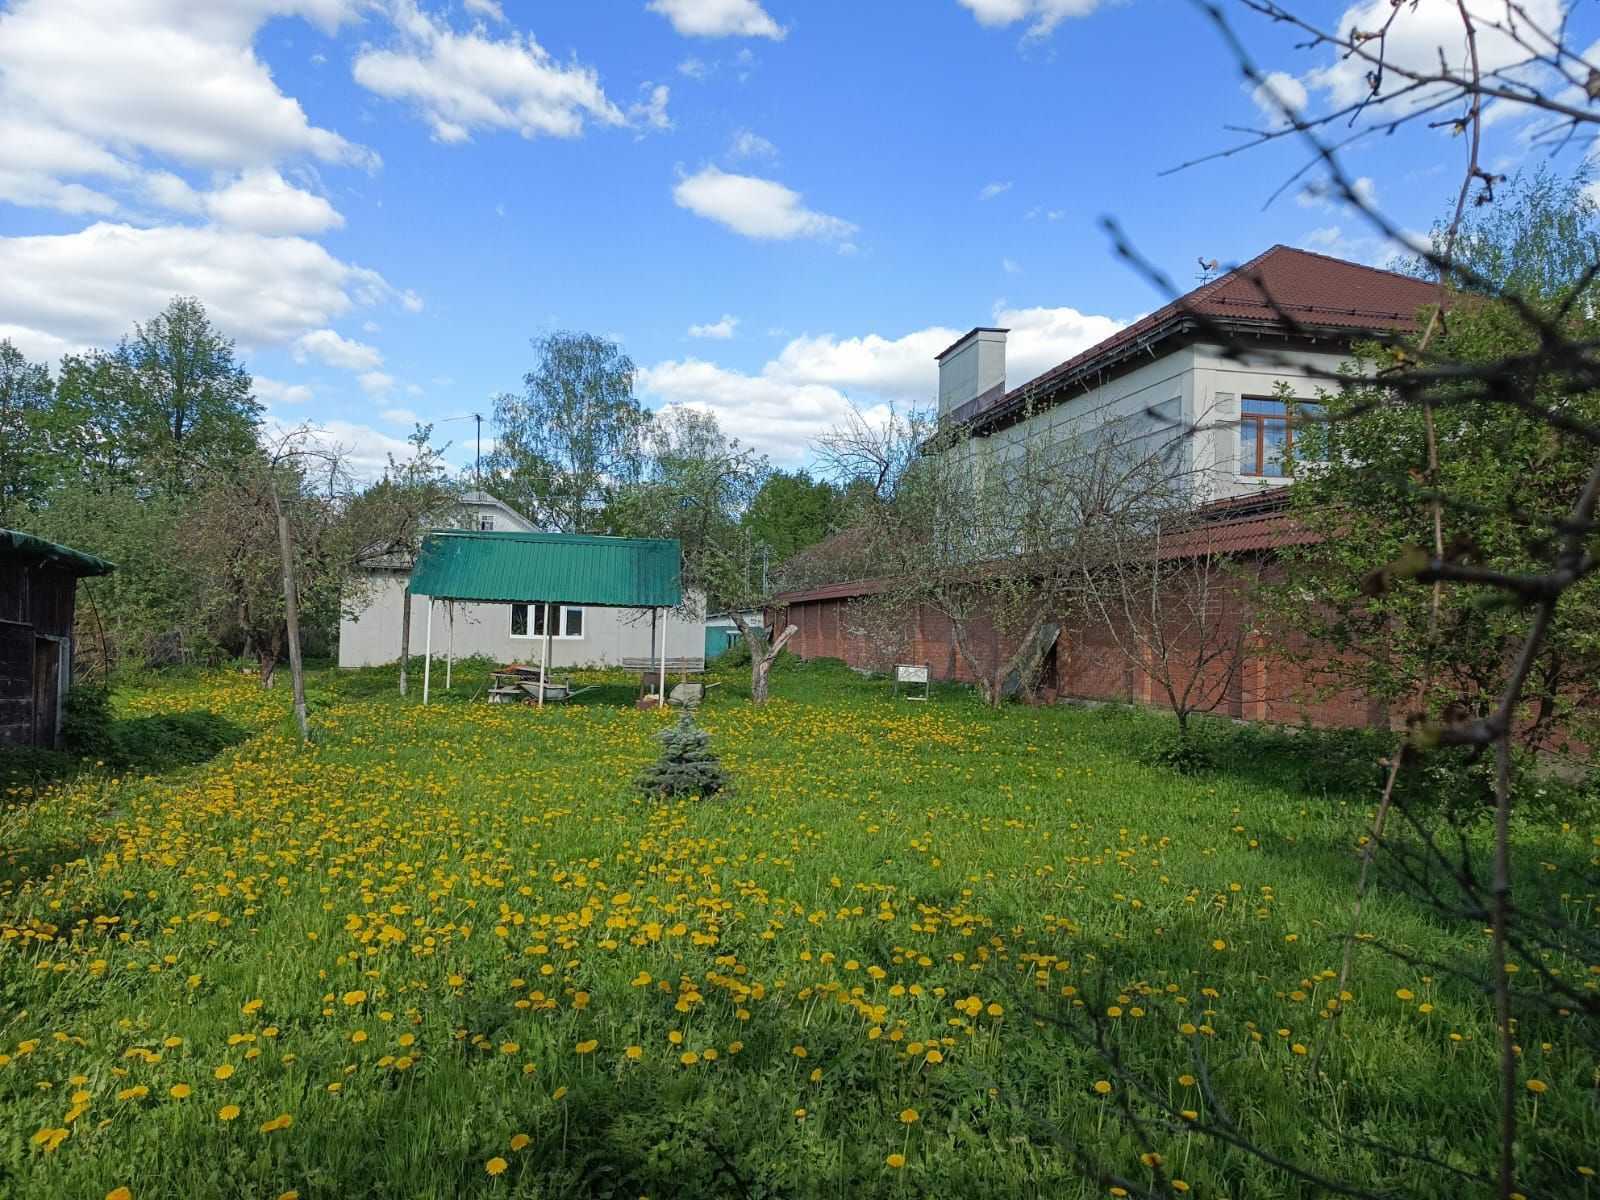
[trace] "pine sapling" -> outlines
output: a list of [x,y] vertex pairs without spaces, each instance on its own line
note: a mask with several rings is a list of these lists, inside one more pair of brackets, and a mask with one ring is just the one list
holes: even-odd
[[634,782],[638,790],[648,796],[664,799],[692,796],[706,798],[728,791],[731,780],[709,748],[710,735],[695,726],[690,712],[685,711],[676,724],[659,731],[653,736],[665,747],[662,756],[647,767]]

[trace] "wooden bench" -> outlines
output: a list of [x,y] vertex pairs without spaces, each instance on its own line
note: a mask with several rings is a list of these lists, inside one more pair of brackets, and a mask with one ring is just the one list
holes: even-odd
[[[703,674],[706,669],[706,660],[702,657],[668,657],[665,661],[666,674]],[[621,664],[623,669],[632,672],[659,672],[662,666],[660,658],[624,657]]]

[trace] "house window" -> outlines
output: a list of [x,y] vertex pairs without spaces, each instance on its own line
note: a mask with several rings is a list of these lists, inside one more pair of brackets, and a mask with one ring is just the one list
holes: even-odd
[[1242,401],[1239,424],[1240,438],[1239,469],[1242,474],[1285,479],[1292,474],[1294,433],[1296,426],[1321,415],[1321,406],[1310,403],[1246,397]]
[[[545,634],[545,617],[547,606],[541,604],[513,603],[510,607],[510,636],[516,638],[543,638]],[[578,640],[584,637],[584,608],[577,606],[550,606],[555,608],[556,617],[552,637],[558,640]]]
[[477,527],[479,531],[493,531],[495,527],[493,516],[479,516],[477,522]]

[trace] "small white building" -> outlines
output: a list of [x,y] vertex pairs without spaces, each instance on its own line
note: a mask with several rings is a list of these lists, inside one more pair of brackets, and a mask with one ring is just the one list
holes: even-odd
[[[659,620],[649,610],[571,605],[552,606],[551,667],[618,666],[624,658],[658,658],[664,637],[668,655],[699,657],[704,646],[705,625],[700,597],[692,595]],[[500,663],[538,661],[545,632],[543,605],[520,603],[443,602],[433,605],[432,645],[437,656],[452,652],[455,659],[482,655]],[[350,668],[397,663],[400,654],[403,605],[413,564],[408,559],[388,558],[372,565],[346,594],[339,635],[339,667]],[[479,491],[461,496],[458,528],[487,532],[538,532],[528,519],[492,495]],[[410,648],[413,655],[421,655],[427,642],[428,596],[412,594]]]

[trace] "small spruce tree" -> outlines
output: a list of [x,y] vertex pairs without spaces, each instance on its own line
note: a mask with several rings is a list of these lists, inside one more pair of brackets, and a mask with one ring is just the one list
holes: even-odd
[[665,799],[692,795],[707,798],[728,790],[731,780],[717,758],[709,749],[710,735],[694,725],[691,713],[685,711],[676,724],[659,731],[653,736],[666,747],[661,757],[647,767],[636,780],[637,789],[648,796]]

